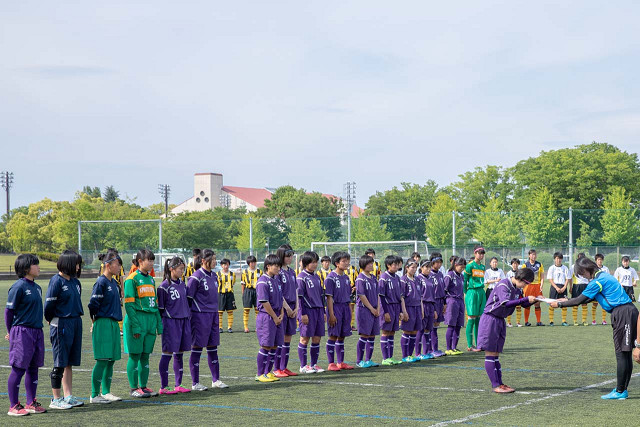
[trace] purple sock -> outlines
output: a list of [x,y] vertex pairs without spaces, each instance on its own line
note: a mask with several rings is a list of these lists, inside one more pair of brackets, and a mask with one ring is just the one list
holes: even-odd
[[454,328],[453,326],[449,326],[447,327],[446,336],[446,348],[447,350],[451,350],[453,349],[452,345],[453,341]]
[[298,346],[298,354],[301,367],[303,367],[307,365],[307,345],[304,345],[300,343]]
[[[336,343],[334,340],[328,339],[326,345],[326,350],[328,362],[330,364],[335,362],[335,355],[336,347],[335,349]],[[313,350],[313,346],[312,344],[312,348]]]
[[192,349],[189,360],[189,364],[192,380],[192,384],[194,385],[199,383],[199,365],[202,349]]
[[366,338],[360,337],[357,343],[357,363],[359,363],[363,360],[365,349],[366,345],[367,346],[368,342]]
[[366,352],[365,359],[366,361],[370,361],[372,357],[374,349],[375,337],[371,337],[367,339],[366,349],[365,354]]
[[280,360],[280,370],[284,370],[287,369],[288,362],[289,358],[290,348],[290,343],[289,343],[284,342],[282,346],[282,352]]
[[498,376],[496,366],[496,362],[498,357],[494,356],[485,356],[485,369],[490,380],[493,388],[495,388],[501,385]]
[[258,353],[257,358],[257,375],[260,376],[264,374],[267,367],[268,357],[268,350],[266,350],[261,348]]
[[208,362],[210,370],[212,377],[212,382],[215,382],[219,380],[219,363],[217,351],[217,346],[215,347],[207,348],[207,354]]
[[311,361],[311,366],[315,366],[317,364],[319,356],[320,348],[320,344],[313,344],[312,342],[310,351]]
[[162,354],[160,359],[159,366],[159,373],[161,381],[161,388],[163,389],[168,386],[168,375],[169,363],[171,359],[172,355],[170,354]]
[[456,326],[454,330],[454,332],[452,344],[452,349],[457,349],[457,347],[460,335],[461,326]]
[[275,363],[275,361],[277,349],[270,349],[268,355],[269,353],[269,360],[267,369],[267,373],[271,372]]
[[37,388],[38,384],[38,367],[34,366],[30,366],[27,370],[25,379],[26,399],[27,404],[32,404],[36,397]]
[[424,331],[422,330],[418,330],[416,336],[414,337],[415,351],[416,356],[419,356],[422,352],[422,337],[424,333]]
[[409,356],[408,352],[409,350],[409,336],[403,333],[401,337],[401,343],[402,357],[405,358]]
[[387,342],[388,352],[389,358],[393,358],[394,350],[394,336],[388,336],[387,338]]
[[340,364],[344,362],[344,341],[337,341],[336,344],[336,355],[337,363]]
[[431,336],[431,348],[432,352],[434,352],[438,351],[438,341],[437,326],[436,328],[435,325],[430,334]]
[[416,341],[416,335],[414,334],[410,335],[409,336],[408,350],[408,354],[410,357],[413,353]]
[[422,354],[427,354],[431,352],[431,338],[430,331],[426,331],[425,333],[423,330],[422,340],[421,338],[422,344]]
[[276,369],[276,370],[280,370],[283,348],[281,344],[279,347],[278,345],[276,351],[275,356],[275,360],[274,365]]
[[383,361],[390,357],[389,356],[388,347],[388,337],[383,335],[380,339],[380,343]]
[[12,370],[9,376],[8,381],[8,392],[10,403],[10,407],[15,406],[19,401],[19,385],[22,378],[25,373],[25,370],[16,367],[12,367]]
[[182,385],[183,373],[183,353],[175,353],[173,356],[173,367],[175,378],[175,386],[177,387]]
[[498,357],[495,357],[495,367],[496,371],[497,379],[500,385],[504,384],[503,383],[502,380],[502,376],[501,365],[498,359]]

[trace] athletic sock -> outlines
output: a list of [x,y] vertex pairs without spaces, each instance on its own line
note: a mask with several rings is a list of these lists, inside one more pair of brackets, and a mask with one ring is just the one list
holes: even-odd
[[[38,366],[31,366],[27,369],[25,378],[26,400],[27,404],[31,405],[35,399],[37,390],[38,382]],[[106,395],[109,391],[103,387],[103,391]],[[112,366],[114,362],[111,360],[111,373],[113,370]]]
[[[113,371],[115,361],[111,360],[112,361],[108,361],[107,366],[103,374],[101,385],[103,394],[110,394],[110,388],[112,383]],[[36,381],[38,380],[36,375]],[[36,382],[36,386],[37,386],[37,382]],[[37,374],[37,368],[36,371]]]
[[517,324],[522,324],[522,310],[521,306],[517,306],[516,309],[516,318]]
[[141,388],[146,388],[148,382],[150,367],[149,363],[150,353],[142,353],[140,357],[139,368],[138,375],[139,373],[139,384]]
[[227,311],[227,315],[228,313],[227,319],[228,329],[232,329],[234,317],[234,312],[231,310]]
[[623,352],[623,356],[625,357],[626,361],[625,382],[625,390],[627,389],[632,375],[633,365],[632,352],[630,351],[628,352]]
[[268,355],[269,356],[266,373],[268,373],[272,371],[275,361],[275,359],[276,349],[270,349]]
[[282,355],[282,345],[280,345],[276,347],[275,360],[274,365],[276,370],[280,370]]
[[433,352],[438,351],[438,336],[437,331],[438,327],[434,326],[430,333],[431,343],[431,351]]
[[308,345],[304,345],[300,342],[298,345],[298,354],[301,368],[307,365],[307,349]]
[[448,326],[447,329],[445,337],[446,341],[446,348],[448,351],[453,349],[452,345],[453,337],[453,331],[454,327],[452,326]]
[[572,307],[572,315],[574,324],[577,324],[578,322],[578,308],[579,307],[576,306]]
[[501,385],[503,384],[502,380],[502,376],[501,365],[498,359],[499,359],[499,356],[495,356],[495,367],[497,378],[499,385]]
[[583,304],[582,307],[582,322],[585,323],[586,323],[588,314],[588,308],[587,304]]
[[541,307],[535,307],[535,313],[536,319],[538,323],[541,323]]
[[409,336],[408,351],[408,355],[411,356],[413,355],[414,350],[416,342],[416,334],[412,334],[410,335]]
[[549,307],[549,323],[554,323],[554,309],[553,307]]
[[561,310],[562,322],[565,323],[566,323],[567,317],[567,310],[569,310],[565,307],[564,306]]
[[244,329],[247,330],[249,329],[248,324],[249,326],[249,320],[250,308],[244,308],[243,311],[243,321]]
[[478,342],[479,327],[480,317],[476,317],[474,324],[474,328],[473,333],[474,331],[474,336],[476,347]]
[[161,383],[162,390],[168,386],[168,375],[169,363],[171,359],[172,355],[170,354],[162,354],[159,363],[159,372]]
[[457,348],[458,343],[460,334],[461,326],[456,326],[454,329],[453,337],[452,342],[452,350],[456,350]]
[[497,356],[485,356],[485,369],[488,376],[491,382],[493,388],[499,387],[501,385],[499,381],[496,367],[496,363]]
[[181,386],[183,377],[183,353],[174,353],[173,358],[173,367],[175,378],[175,386]]
[[283,370],[287,369],[287,364],[289,357],[290,347],[290,343],[285,342],[282,344],[282,348],[281,352],[279,370]]
[[192,349],[189,360],[189,364],[192,380],[192,384],[194,385],[199,383],[199,364],[201,356],[202,349],[197,349],[199,350]]
[[219,328],[222,328],[223,322],[223,315],[224,311],[218,311],[219,319]]
[[529,309],[528,307],[524,309],[524,319],[525,323],[527,323],[529,322],[530,308]]
[[426,354],[431,352],[431,336],[430,331],[423,333],[422,341],[423,347],[422,354]]
[[12,367],[12,369],[8,379],[8,392],[10,404],[10,408],[16,405],[19,401],[19,385],[22,378],[26,371],[27,370],[15,367]]
[[219,360],[217,350],[217,346],[215,347],[207,348],[207,355],[208,363],[212,377],[212,382],[216,382],[219,378]]
[[389,358],[388,347],[388,337],[383,335],[380,339],[380,343],[382,355],[382,359],[385,360]]
[[336,355],[336,360],[338,364],[340,364],[344,363],[344,351],[345,353],[344,345],[344,341],[336,341],[336,349],[335,347]]
[[91,397],[95,397],[100,394],[102,378],[107,364],[107,360],[97,360],[92,371],[91,378],[91,387],[92,385]]
[[336,343],[334,340],[328,339],[326,345],[326,352],[329,365],[330,364],[334,363],[335,359],[335,354],[336,348],[335,350]]
[[366,361],[370,361],[372,357],[374,349],[375,337],[368,337],[365,351],[365,355]]
[[606,322],[606,312],[603,308],[602,311],[602,323]]
[[409,348],[409,336],[403,333],[401,337],[401,343],[402,357],[404,358],[408,357],[409,353],[408,354]]
[[418,330],[416,335],[415,338],[415,350],[416,356],[417,356],[421,355],[422,351],[422,338],[424,334],[424,330]]
[[366,348],[368,342],[366,338],[360,337],[357,343],[357,355],[356,359],[357,363],[360,363],[363,359],[365,350],[365,346]]
[[260,376],[264,374],[267,368],[268,358],[268,350],[263,349],[261,348],[258,353],[257,358],[257,375]]
[[138,380],[139,376],[139,364],[141,356],[140,354],[129,354],[127,365],[127,375],[131,389],[135,389],[139,388],[139,384]]
[[595,322],[596,322],[596,313],[598,305],[596,302],[593,302],[592,305],[592,321]]
[[469,318],[467,322],[467,324],[465,332],[467,343],[467,347],[470,348],[473,346],[473,336],[474,320],[473,318]]
[[387,339],[387,345],[389,358],[393,358],[394,350],[394,336],[388,336]]
[[320,344],[318,343],[316,344],[312,343],[310,347],[310,352],[311,366],[315,366],[317,364],[319,356],[320,348]]
[[350,305],[351,313],[351,327],[353,328],[355,324],[355,317],[354,313],[355,309],[355,304],[351,303]]

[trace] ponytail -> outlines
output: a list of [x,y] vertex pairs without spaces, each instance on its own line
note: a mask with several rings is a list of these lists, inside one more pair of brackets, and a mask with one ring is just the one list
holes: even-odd
[[171,271],[171,270],[176,268],[180,266],[180,265],[184,265],[184,261],[180,258],[176,256],[176,257],[171,258],[166,260],[164,267],[163,279],[167,281],[170,283],[172,282]]

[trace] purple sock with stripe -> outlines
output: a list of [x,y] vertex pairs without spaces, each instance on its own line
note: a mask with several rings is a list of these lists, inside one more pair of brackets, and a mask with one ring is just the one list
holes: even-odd
[[171,361],[172,355],[170,354],[162,354],[159,363],[159,372],[161,383],[162,390],[168,386],[168,376],[169,362]]
[[344,346],[344,341],[337,341],[335,347],[337,363],[340,364],[344,362],[344,351],[345,353]]
[[363,360],[365,349],[369,341],[365,338],[360,337],[357,343],[357,363],[359,363]]
[[183,373],[183,353],[175,353],[173,356],[173,367],[175,378],[175,387],[182,385]]
[[317,364],[319,356],[320,348],[320,343],[314,344],[312,342],[310,350],[311,362],[311,366],[315,366]]
[[298,343],[298,354],[301,368],[307,365],[307,350],[308,346],[300,343],[299,345]]
[[267,367],[268,359],[268,350],[263,349],[261,348],[258,353],[257,358],[257,375],[260,376],[264,374]]
[[389,355],[388,344],[388,337],[386,336],[381,336],[380,341],[380,343],[383,361],[390,357]]
[[192,384],[194,385],[199,383],[199,366],[202,349],[192,349],[189,360],[189,364],[192,380]]
[[[328,339],[326,345],[326,352],[329,365],[335,362],[336,343],[334,340]],[[313,349],[313,344],[312,347]]]

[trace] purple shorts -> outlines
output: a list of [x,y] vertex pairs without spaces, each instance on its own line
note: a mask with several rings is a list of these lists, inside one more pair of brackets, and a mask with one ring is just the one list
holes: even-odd
[[486,314],[482,314],[480,318],[478,329],[477,347],[485,351],[502,353],[506,337],[506,324],[505,319]]
[[50,325],[50,340],[52,345],[53,363],[53,367],[80,366],[81,362],[82,344],[82,319],[79,317],[61,318],[55,318]]
[[324,308],[307,308],[306,311],[308,317],[308,321],[307,325],[304,325],[301,319],[301,311],[299,312],[299,316],[300,336],[303,337],[325,336],[325,315]]
[[334,315],[337,320],[335,326],[329,326],[328,322],[329,318],[329,313],[327,308],[327,316],[328,336],[347,337],[352,335],[351,328],[351,314],[350,303],[334,303]]
[[26,369],[29,367],[40,367],[44,366],[44,351],[45,353],[43,329],[38,328],[34,328],[22,326],[13,326],[10,331],[9,362],[10,365],[21,369]]
[[447,300],[445,316],[445,323],[449,326],[464,326],[464,317],[465,305],[463,299],[453,298],[448,298]]
[[406,332],[411,331],[417,331],[422,329],[423,320],[422,313],[422,306],[407,306],[406,309],[409,317],[409,321],[402,321],[401,329]]
[[282,345],[284,336],[282,323],[277,326],[269,314],[259,312],[256,318],[256,332],[260,347],[274,347]]
[[375,336],[380,334],[380,325],[377,318],[374,317],[371,312],[368,308],[357,305],[355,310],[358,332],[360,335]]
[[435,311],[438,315],[438,319],[435,319],[435,323],[440,323],[444,321],[445,320],[444,313],[445,298],[436,298],[435,307]]
[[429,331],[433,330],[434,320],[435,304],[431,302],[427,302],[423,301],[422,303],[424,312],[423,325],[423,330]]
[[[297,324],[298,326],[297,320],[297,316],[292,318],[287,316],[285,310],[285,315],[282,322],[283,332],[285,336],[292,336],[296,334]],[[296,309],[295,308],[295,302],[287,302],[292,310]]]
[[191,337],[192,331],[189,318],[176,319],[163,317],[162,320],[163,325],[162,344],[162,352],[167,353],[171,353],[182,352],[191,350]]
[[193,348],[216,347],[220,345],[219,321],[218,312],[192,312],[190,321],[191,331],[191,344]]
[[385,313],[382,309],[379,319],[380,329],[384,331],[399,331],[399,318],[401,311],[401,303],[390,303],[392,304],[387,304],[388,308],[388,313],[390,316],[390,322],[385,322]]

